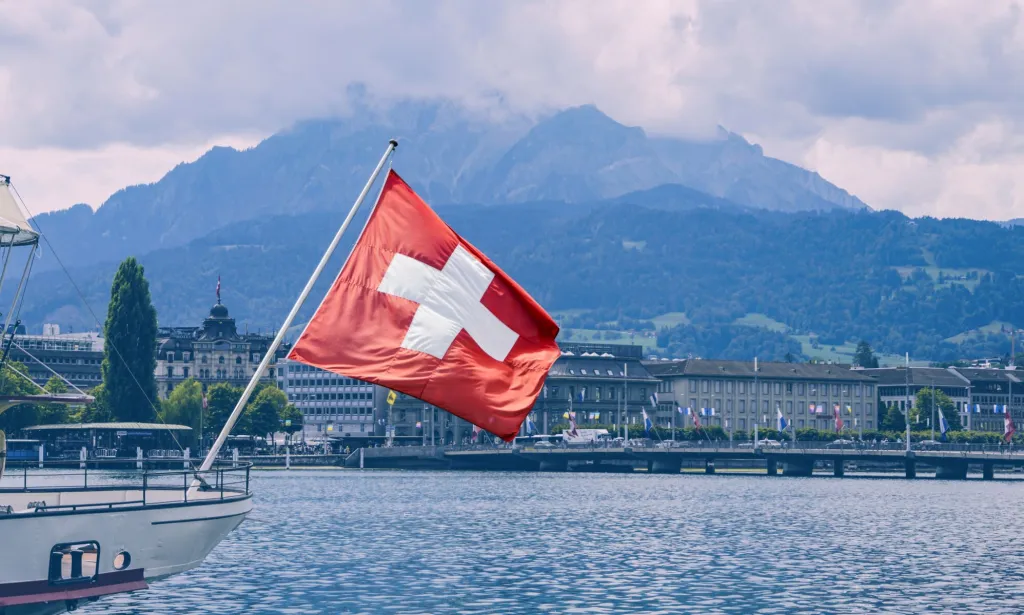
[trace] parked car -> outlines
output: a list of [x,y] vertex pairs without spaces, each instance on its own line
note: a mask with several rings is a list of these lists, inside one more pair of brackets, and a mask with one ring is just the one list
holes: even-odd
[[780,442],[776,440],[770,439],[764,439],[759,441],[759,446],[763,448],[779,448],[782,446]]
[[852,448],[855,444],[854,440],[840,438],[826,445],[826,448]]
[[926,440],[914,444],[912,448],[916,450],[933,450],[937,449],[941,447],[941,443],[933,440]]

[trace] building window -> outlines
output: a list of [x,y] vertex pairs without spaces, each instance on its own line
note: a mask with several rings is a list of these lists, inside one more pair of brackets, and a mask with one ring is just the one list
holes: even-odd
[[740,413],[745,413],[746,409],[746,400],[742,399],[738,401],[738,409]]
[[806,392],[804,383],[798,383],[797,388],[797,394],[801,396],[805,395]]
[[183,377],[188,378],[189,376],[189,367],[183,367]]
[[218,363],[220,364],[224,364],[225,362],[225,358],[223,355],[218,357]]
[[791,400],[786,402],[786,413],[791,416],[793,411],[793,400],[792,402]]
[[714,382],[714,392],[717,393],[721,393],[721,381],[717,380],[715,381]]
[[189,352],[183,352],[183,361],[187,362],[190,361],[191,357],[191,353]]
[[781,384],[780,382],[776,382],[774,383],[773,384],[774,394],[776,395],[780,395],[782,390],[781,388]]
[[236,355],[235,360],[236,365],[241,365],[242,361],[242,360],[241,356],[237,356]]
[[839,385],[837,384],[833,384],[832,387],[832,395],[834,396],[838,396],[839,394]]
[[173,362],[175,353],[173,352],[167,352],[166,354],[166,358],[167,362]]
[[690,380],[689,381],[689,392],[692,393],[696,393],[697,391],[697,381],[692,379]]
[[173,367],[168,366],[166,369],[166,374],[168,378],[174,377],[173,376]]
[[201,363],[203,364],[207,364],[208,362],[208,356],[204,354],[204,355],[201,356]]
[[734,382],[729,380],[726,384],[726,392],[729,393],[733,393],[734,391]]
[[741,381],[740,383],[739,381],[739,393],[743,394],[747,392],[747,386],[746,382]]
[[709,392],[709,381],[707,380],[702,380],[701,383],[701,390],[704,394],[705,393]]
[[873,385],[869,384],[865,386],[865,396],[869,397],[873,396]]
[[790,394],[790,396],[793,392],[793,384],[788,382],[787,382],[785,386],[785,390],[786,394]]
[[734,403],[732,399],[728,399],[726,402],[726,411],[730,413],[730,414],[733,412],[734,408]]

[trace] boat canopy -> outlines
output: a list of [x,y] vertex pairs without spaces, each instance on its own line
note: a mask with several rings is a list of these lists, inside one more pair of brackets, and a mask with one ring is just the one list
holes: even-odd
[[0,175],[0,247],[33,245],[38,242],[39,235],[31,226],[22,210],[19,206],[11,189],[9,176]]

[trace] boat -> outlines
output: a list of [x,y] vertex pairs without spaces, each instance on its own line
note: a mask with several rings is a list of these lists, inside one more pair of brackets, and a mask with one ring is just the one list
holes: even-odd
[[[215,459],[237,417],[235,413],[199,469],[155,470],[144,467],[126,477],[124,472],[112,473],[88,467],[57,470],[46,468],[41,455],[39,461],[13,460],[6,464],[6,437],[0,430],[0,570],[0,615],[43,615],[73,610],[82,604],[108,595],[146,589],[150,583],[197,567],[218,544],[245,519],[253,507],[249,464],[216,464]],[[29,250],[12,308],[5,316],[0,347],[0,367],[33,382],[3,360],[17,330],[15,314],[40,238],[15,200],[9,177],[0,175],[0,285],[15,250]],[[39,395],[0,395],[0,413],[24,403],[85,404],[93,399],[84,393],[52,394],[42,389]]]

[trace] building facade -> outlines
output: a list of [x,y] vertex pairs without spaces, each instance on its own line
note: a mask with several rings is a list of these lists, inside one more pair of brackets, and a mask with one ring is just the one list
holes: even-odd
[[1024,418],[1024,373],[1013,369],[977,368],[953,368],[969,382],[970,407],[976,407],[977,412],[969,412],[961,420],[965,427],[977,431],[1004,432],[1004,415],[994,412],[994,406],[1008,406],[1015,423],[1019,426]]
[[[596,425],[620,426],[624,424],[642,424],[642,410],[652,411],[648,397],[657,389],[658,382],[641,363],[642,347],[631,345],[560,343],[561,354],[551,369],[531,413],[538,432],[547,433],[555,426],[567,424],[566,413],[575,412],[579,426]],[[377,387],[376,405],[375,438],[384,441],[388,424],[395,427],[395,444],[460,444],[472,441],[473,425],[441,409],[404,394],[397,394],[393,408],[386,404],[388,389]],[[660,424],[667,424],[668,413]],[[525,434],[525,422],[521,432]]]
[[[166,398],[176,385],[189,378],[195,378],[202,383],[204,390],[211,384],[225,382],[238,386],[246,386],[273,340],[273,336],[247,333],[239,334],[234,319],[229,316],[228,309],[218,301],[211,309],[209,315],[199,327],[178,327],[162,328],[158,329],[156,378],[158,393],[161,398]],[[260,377],[261,381],[276,383],[276,362],[287,355],[288,349],[287,344],[278,349],[269,367]]]
[[[995,406],[1008,406],[1015,421],[1024,420],[1024,373],[1013,369],[951,367],[947,368],[909,367],[909,395],[911,408],[916,402],[915,396],[919,390],[933,387],[945,393],[954,403],[964,428],[976,431],[1002,432],[1004,428],[1003,414],[994,412]],[[879,403],[883,408],[892,403],[905,411],[908,394],[908,373],[905,367],[857,370],[878,379]]]
[[286,394],[290,403],[303,413],[303,437],[307,442],[325,439],[368,439],[374,435],[374,411],[377,387],[373,385],[284,358],[277,361],[277,385]]
[[[877,430],[876,385],[874,378],[843,366],[826,364],[758,362],[756,372],[754,362],[689,359],[686,360],[645,362],[646,368],[661,381],[658,398],[665,411],[673,411],[677,408],[689,408],[693,411],[714,409],[714,414],[701,417],[702,424],[719,426],[728,432],[750,432],[756,424],[762,427],[776,427],[779,410],[794,429],[811,428],[822,430],[835,430],[835,409],[838,405],[844,429],[855,432]],[[693,425],[691,417],[685,425]]]
[[10,350],[10,360],[24,364],[27,374],[33,381],[42,386],[53,376],[51,369],[83,391],[102,384],[102,364],[104,352],[104,339],[97,333],[61,333],[58,325],[45,324],[43,335],[25,334],[19,331]]
[[905,413],[908,399],[911,407],[915,406],[917,393],[921,390],[933,388],[946,394],[955,404],[965,426],[968,422],[964,416],[970,397],[970,381],[954,369],[910,366],[909,370],[905,367],[870,368],[857,370],[876,379],[878,384],[879,421],[889,406],[894,405]]

